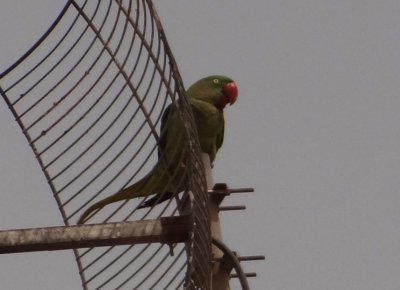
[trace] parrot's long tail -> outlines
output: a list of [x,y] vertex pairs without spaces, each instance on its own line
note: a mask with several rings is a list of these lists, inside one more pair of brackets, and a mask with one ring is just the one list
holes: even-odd
[[170,199],[174,196],[174,193],[172,192],[164,192],[166,193],[159,194],[141,203],[138,207],[138,209],[140,209],[148,207],[152,207]]
[[95,203],[85,210],[79,219],[77,224],[83,224],[92,217],[100,210],[107,205],[116,202],[141,196],[140,189],[143,185],[148,179],[148,175],[134,184],[108,197]]

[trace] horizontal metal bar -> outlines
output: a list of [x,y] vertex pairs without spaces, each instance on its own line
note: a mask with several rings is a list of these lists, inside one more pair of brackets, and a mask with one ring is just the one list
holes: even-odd
[[247,193],[254,192],[254,188],[228,188],[227,184],[223,183],[218,183],[212,188],[214,189],[208,190],[209,195],[210,194],[223,195],[229,195],[232,193]]
[[[260,260],[264,260],[266,259],[265,256],[261,255],[257,255],[253,256],[237,256],[237,259],[240,261],[251,261]],[[218,262],[224,261],[222,260],[225,258],[214,258],[213,261]]]
[[180,216],[176,217],[163,217],[159,219],[101,224],[36,228],[0,231],[0,254],[10,253],[40,251],[47,251],[94,247],[148,243],[165,243],[169,244],[189,241],[190,233],[192,229],[192,224],[191,217],[187,216]]
[[254,256],[238,256],[239,261],[249,261],[260,260],[264,260],[266,259],[265,256],[261,255],[256,255]]
[[238,205],[240,206],[220,206],[219,209],[221,211],[226,211],[241,210],[245,210],[246,208],[246,206],[242,205]]
[[[255,277],[258,275],[254,272],[250,272],[252,273],[245,273],[244,275],[247,277]],[[239,278],[239,275],[235,274],[232,274],[231,273],[230,278]]]
[[228,189],[228,192],[231,193],[249,193],[254,192],[254,188],[236,188],[234,189]]

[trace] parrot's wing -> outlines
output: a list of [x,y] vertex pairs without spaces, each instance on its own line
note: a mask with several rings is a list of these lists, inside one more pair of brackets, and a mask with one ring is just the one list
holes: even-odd
[[172,112],[170,111],[173,111],[174,104],[169,104],[171,105],[167,106],[161,118],[160,135],[160,137],[158,143],[159,147],[158,148],[158,158],[162,158],[161,157],[165,150],[167,139],[168,130],[167,130],[166,126],[168,118]]
[[216,142],[216,146],[218,152],[219,147],[220,149],[223,143],[224,137],[224,122],[225,124],[224,119],[221,125],[221,128],[218,133],[217,135]]
[[[158,159],[163,158],[163,153],[164,155],[168,136],[168,131],[166,126],[169,116],[173,114],[175,106],[173,103],[166,107],[163,114],[161,118],[160,135],[160,137],[158,141]],[[153,206],[163,202],[171,198],[172,198],[173,194],[172,192],[166,192],[164,193],[160,193],[151,198],[146,200],[139,205],[138,208],[144,208]]]

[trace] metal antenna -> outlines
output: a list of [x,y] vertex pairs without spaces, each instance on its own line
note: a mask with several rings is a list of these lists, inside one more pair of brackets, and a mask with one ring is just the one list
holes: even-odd
[[[157,162],[159,131],[161,116],[167,105],[173,102],[179,104],[180,116],[186,127],[187,150],[182,155],[187,171],[187,179],[182,179],[193,196],[190,200],[191,233],[186,243],[175,244],[171,257],[169,245],[152,243],[74,250],[84,289],[175,289],[187,284],[186,289],[209,289],[210,263],[210,238],[206,200],[205,180],[198,147],[197,134],[193,126],[191,113],[186,101],[182,81],[159,19],[151,1],[83,1],[67,1],[59,16],[46,32],[17,62],[0,74],[2,95],[27,139],[42,169],[62,215],[65,225],[73,225],[87,206],[122,189],[144,176]],[[90,223],[151,220],[156,221],[161,217],[179,216],[177,205],[171,202],[148,209],[136,210],[142,199],[111,205],[103,209],[91,219]]]
[[[223,256],[214,255],[218,249],[211,246],[212,236],[219,242],[220,225],[210,221],[222,210],[239,209],[230,207],[220,208],[221,193],[219,188],[209,193],[205,172],[211,170],[203,162],[191,111],[186,99],[183,84],[160,21],[151,0],[112,0],[106,1],[68,0],[55,21],[37,42],[18,60],[0,74],[0,93],[14,116],[36,157],[57,203],[65,225],[48,228],[0,231],[0,253],[69,249],[73,249],[84,289],[169,289],[210,290],[220,271],[214,267]],[[168,172],[170,180],[186,189],[182,193],[165,203],[145,209],[137,208],[146,198],[135,199],[106,206],[94,214],[87,225],[75,226],[79,217],[88,206],[132,184],[147,174],[164,154],[159,154],[160,125],[163,112],[170,103],[175,103],[184,129],[185,145],[181,153],[181,163],[185,169]],[[222,195],[231,193],[224,188]],[[230,269],[225,276],[229,279]]]

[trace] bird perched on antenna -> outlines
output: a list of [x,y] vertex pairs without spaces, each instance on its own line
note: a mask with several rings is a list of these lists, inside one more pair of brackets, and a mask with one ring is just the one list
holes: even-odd
[[[161,126],[161,134],[159,142],[159,159],[157,163],[149,173],[141,179],[132,185],[92,205],[83,213],[77,224],[83,224],[99,210],[108,204],[123,200],[152,195],[157,195],[141,204],[139,208],[152,206],[168,199],[187,188],[187,170],[185,170],[185,160],[187,145],[187,139],[183,123],[180,117],[177,108],[177,104],[173,103],[167,107],[162,117]],[[232,105],[236,101],[238,94],[238,88],[233,80],[225,76],[217,75],[213,75],[202,79],[194,83],[187,91],[188,103],[190,104],[197,130],[201,151],[208,154],[212,163],[215,159],[218,149],[222,146],[224,135],[224,121],[223,110],[227,104]]]

